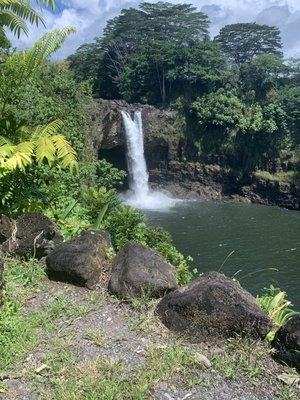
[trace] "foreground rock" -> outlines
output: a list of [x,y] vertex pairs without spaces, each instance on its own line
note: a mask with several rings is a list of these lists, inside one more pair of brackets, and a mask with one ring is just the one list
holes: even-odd
[[282,327],[278,331],[272,344],[276,350],[276,357],[288,365],[297,368],[300,372],[300,313],[291,319]]
[[165,296],[158,305],[156,311],[163,323],[171,330],[189,335],[196,339],[205,340],[212,337],[219,338],[226,338],[234,336],[236,334],[246,334],[256,338],[264,338],[271,328],[272,324],[270,318],[263,314],[253,297],[230,279],[216,272],[211,272],[204,275],[196,281]]
[[117,255],[114,261],[112,275],[109,284],[109,291],[123,298],[130,297],[138,297],[146,294],[154,297],[158,297],[168,292],[177,288],[175,273],[174,268],[164,261],[158,253],[147,247],[137,243],[127,243],[120,251]]
[[111,246],[110,235],[104,231],[89,231],[83,233],[79,236],[74,238],[59,245],[47,256],[46,263],[48,270],[50,276],[56,279],[75,283],[93,290],[100,281],[104,283],[108,281],[107,277],[111,268],[110,263],[106,258],[107,251]]
[[63,241],[63,238],[60,234],[55,224],[41,213],[25,213],[15,221],[3,216],[1,217],[0,224],[0,239],[2,243],[2,250],[20,256],[32,256],[39,259],[47,255],[55,246]]

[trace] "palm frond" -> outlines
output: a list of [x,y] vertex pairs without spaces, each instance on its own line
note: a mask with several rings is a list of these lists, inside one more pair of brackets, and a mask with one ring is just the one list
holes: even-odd
[[0,14],[0,25],[8,27],[8,28],[12,33],[18,37],[19,37],[22,32],[26,34],[27,36],[28,32],[28,29],[26,23],[19,16],[8,10],[6,11],[1,11]]
[[36,127],[35,127],[31,134],[31,138],[34,140],[40,137],[46,137],[54,135],[56,135],[63,126],[64,124],[63,120],[57,119],[45,125],[40,125]]
[[[40,164],[44,161],[46,161],[51,165],[57,160],[61,167],[72,169],[77,166],[76,152],[68,141],[59,131],[63,125],[62,120],[55,120],[46,125],[38,126],[32,130],[29,140],[19,142],[18,144],[14,144],[4,137],[0,135],[0,166],[2,170],[13,171],[17,169],[23,170],[35,161],[36,161]],[[26,132],[29,132],[29,128],[25,128]]]

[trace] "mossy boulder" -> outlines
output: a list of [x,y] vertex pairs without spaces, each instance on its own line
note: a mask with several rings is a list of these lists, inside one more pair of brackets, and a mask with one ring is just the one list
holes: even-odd
[[162,321],[170,330],[188,335],[198,340],[209,340],[212,338],[225,338],[232,337],[237,334],[246,334],[252,337],[259,338],[264,338],[272,327],[272,323],[269,317],[264,314],[257,304],[255,299],[251,295],[232,280],[217,272],[209,272],[192,283],[173,292],[167,295],[161,300],[156,309],[156,313]]
[[107,254],[112,245],[110,235],[105,231],[87,231],[78,236],[59,245],[46,257],[46,263],[49,276],[54,279],[74,283],[81,286],[84,286],[90,289],[95,289],[98,284],[107,285],[111,268],[111,264],[107,258]]
[[275,356],[277,358],[286,364],[292,367],[297,368],[300,372],[300,314],[297,314],[292,318],[282,327],[278,330],[272,343],[276,351]]
[[147,247],[137,243],[127,243],[119,252],[115,258],[113,265],[112,275],[109,284],[109,288],[110,292],[122,298],[135,297],[139,297],[146,294],[152,297],[159,297],[177,288],[175,273],[174,268],[169,264],[155,251]]

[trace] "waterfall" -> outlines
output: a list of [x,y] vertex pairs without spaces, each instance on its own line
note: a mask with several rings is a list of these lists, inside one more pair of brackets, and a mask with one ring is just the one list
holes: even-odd
[[125,200],[128,204],[141,209],[158,209],[169,208],[175,201],[164,194],[157,191],[151,191],[149,187],[149,177],[144,152],[144,144],[143,129],[142,116],[140,111],[135,111],[133,120],[129,112],[122,110],[121,112],[126,134],[127,152],[127,161],[129,177],[129,191],[125,196]]
[[133,120],[128,112],[124,111],[121,111],[126,133],[127,149],[127,159],[130,183],[130,189],[136,198],[146,198],[149,191],[149,185],[148,183],[149,179],[144,152],[143,130],[141,112],[139,111],[135,111]]

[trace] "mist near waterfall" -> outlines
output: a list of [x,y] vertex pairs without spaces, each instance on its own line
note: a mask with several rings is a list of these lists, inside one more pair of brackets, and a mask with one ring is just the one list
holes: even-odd
[[169,197],[162,192],[151,190],[149,186],[149,178],[144,151],[144,141],[142,117],[141,111],[134,111],[133,119],[128,111],[122,110],[121,112],[126,134],[127,154],[127,162],[129,177],[129,189],[123,196],[126,203],[131,206],[141,209],[147,209],[151,210],[160,209],[167,209],[173,206],[178,201]]

